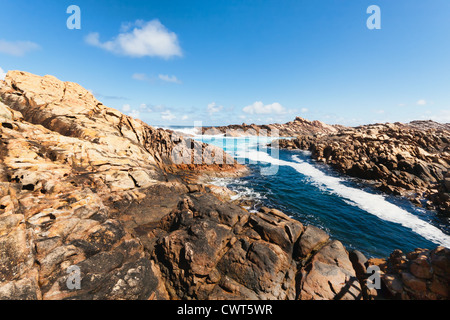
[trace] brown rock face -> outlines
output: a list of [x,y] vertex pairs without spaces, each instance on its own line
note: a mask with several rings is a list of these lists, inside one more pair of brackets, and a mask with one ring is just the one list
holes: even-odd
[[296,247],[302,242],[303,237],[311,238],[311,230],[305,235],[302,224],[273,209],[262,208],[260,212],[249,213],[231,204],[215,203],[210,196],[195,194],[180,203],[178,208],[162,220],[159,228],[164,230],[156,232],[164,235],[158,240],[155,249],[155,259],[160,263],[162,272],[168,279],[168,290],[173,297],[192,299],[361,299],[360,287],[345,249],[339,241],[329,242],[323,238],[322,248],[305,258],[297,255]]
[[[253,299],[290,299],[320,297],[307,287],[311,281],[325,276],[315,267],[320,263],[326,264],[330,272],[338,274],[331,289],[321,296],[333,299],[350,280],[349,261],[344,248],[338,243],[333,243],[339,250],[338,265],[325,257],[334,253],[325,249],[329,237],[309,226],[303,241],[304,226],[277,210],[264,208],[258,213],[250,213],[233,204],[221,201],[190,178],[199,173],[228,174],[241,174],[243,169],[219,149],[180,137],[169,131],[155,129],[138,120],[133,119],[103,105],[94,98],[91,93],[74,83],[60,81],[52,76],[39,77],[28,73],[12,71],[0,86],[0,299],[226,299],[230,298]],[[79,270],[80,288],[71,286],[74,267]],[[298,280],[306,274],[310,277],[301,285]],[[325,247],[311,246],[315,239]],[[314,273],[309,274],[303,266],[310,266]],[[308,249],[302,250],[303,243],[309,243]]]
[[[8,105],[11,112],[19,112],[28,123],[40,125],[49,130],[59,141],[54,143],[77,145],[78,149],[73,150],[74,155],[57,153],[59,149],[66,150],[71,148],[54,146],[51,156],[61,161],[73,161],[80,167],[94,166],[96,170],[105,172],[105,180],[111,180],[111,176],[120,176],[123,181],[119,189],[128,188],[136,183],[146,187],[154,180],[160,180],[157,168],[175,172],[181,169],[210,170],[218,169],[222,171],[238,169],[233,158],[218,148],[183,138],[170,131],[152,128],[141,121],[127,116],[98,102],[89,91],[74,83],[61,81],[51,76],[41,77],[20,71],[12,71],[7,74],[5,81],[0,88],[0,94],[4,103]],[[14,125],[6,121],[2,125],[8,127]],[[6,114],[10,111],[0,111]],[[79,158],[72,159],[75,155]]]
[[338,125],[329,125],[317,120],[313,121],[298,117],[293,121],[282,124],[258,125],[253,124],[249,125],[244,123],[241,125],[234,125],[214,127],[203,127],[201,131],[205,134],[222,134],[224,133],[230,136],[255,135],[266,135],[288,137],[293,137],[305,134],[327,134],[334,133],[345,127]]
[[[0,299],[362,299],[361,273],[357,275],[353,267],[365,259],[352,263],[346,250],[338,240],[331,240],[325,232],[312,226],[305,226],[276,209],[262,208],[257,212],[249,212],[234,204],[222,201],[211,192],[212,188],[199,184],[193,179],[198,173],[241,174],[243,169],[215,148],[178,137],[172,131],[158,130],[102,105],[86,90],[74,83],[62,82],[51,76],[40,77],[16,71],[8,73],[0,88]],[[439,248],[429,253],[418,251],[417,256],[405,258],[399,253],[392,258],[398,271],[412,261],[407,273],[402,276],[393,271],[399,293],[407,292],[409,297],[423,297],[424,283],[427,298],[448,296],[448,290],[449,260],[447,249]],[[180,159],[197,159],[195,163],[183,163]],[[225,164],[212,161],[222,156]]]
[[[0,85],[0,299],[60,299],[64,298],[109,299],[146,299],[152,295],[156,298],[167,298],[168,294],[159,275],[159,268],[149,257],[136,234],[170,212],[187,190],[181,180],[170,174],[190,166],[195,170],[239,172],[240,168],[224,154],[225,164],[208,163],[208,153],[201,152],[212,146],[200,144],[191,152],[187,142],[170,131],[158,130],[104,106],[93,97],[91,93],[75,83],[63,82],[51,76],[40,77],[24,72],[12,71]],[[82,273],[82,290],[72,291],[67,288],[67,269],[73,265],[79,266]],[[180,164],[173,160],[185,157],[198,157],[197,150],[201,151],[199,164]],[[124,212],[119,211],[129,202],[144,201],[144,206],[138,210],[132,208]],[[169,199],[161,199],[160,193],[174,195]]]
[[[418,249],[405,255],[400,250],[396,250],[387,261],[381,264],[383,287],[384,290],[390,298],[400,299],[441,300],[448,300],[450,297],[450,249],[442,247],[438,247],[434,250],[422,249]],[[370,261],[369,264],[378,264]]]
[[334,240],[322,247],[313,257],[302,273],[300,284],[300,299],[319,299],[334,300],[338,299],[343,300],[358,300],[362,299],[361,287],[348,256],[347,252],[343,246],[339,241]]
[[382,191],[388,193],[407,197],[414,203],[450,215],[450,190],[449,185],[450,171],[450,126],[436,123],[431,121],[416,121],[406,125],[401,123],[368,125],[354,128],[347,128],[335,133],[320,135],[304,135],[292,140],[279,140],[275,142],[282,148],[309,150],[313,159],[330,165],[338,171],[347,175],[363,179]]
[[306,229],[299,242],[297,248],[297,254],[301,257],[305,258],[309,256],[313,251],[317,249],[328,241],[329,235],[324,231],[311,225],[309,225]]

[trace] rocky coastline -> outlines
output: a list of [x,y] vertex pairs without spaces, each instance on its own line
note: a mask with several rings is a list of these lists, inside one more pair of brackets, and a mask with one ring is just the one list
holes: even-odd
[[418,206],[437,211],[443,215],[450,216],[450,124],[441,124],[431,121],[414,121],[408,124],[392,123],[367,125],[353,128],[347,128],[331,134],[301,135],[291,140],[279,140],[273,143],[281,148],[304,150],[310,151],[312,159],[326,164],[343,174],[360,179],[385,193],[405,197]]
[[241,136],[245,135],[254,136],[259,135],[263,136],[268,135],[283,137],[292,137],[304,134],[327,134],[334,133],[346,127],[339,125],[329,125],[317,120],[311,121],[297,116],[294,120],[283,124],[278,124],[278,123],[266,125],[247,124],[222,126],[214,127],[202,127],[202,134],[213,135],[224,134],[228,136]]
[[[59,299],[138,299],[147,300],[170,299],[325,299],[353,300],[390,298],[397,299],[449,299],[450,263],[450,249],[441,247],[404,254],[397,250],[387,259],[367,259],[358,251],[348,252],[339,240],[333,239],[324,231],[311,225],[304,225],[276,209],[263,207],[256,211],[249,212],[237,204],[226,201],[227,191],[203,183],[197,178],[203,174],[236,176],[246,174],[246,168],[211,146],[183,138],[172,131],[157,129],[105,106],[94,98],[89,91],[74,83],[61,81],[51,76],[42,77],[19,71],[10,71],[0,83],[0,299]],[[379,266],[382,285],[381,290],[370,290],[366,284],[370,265]],[[73,265],[81,270],[80,288],[71,288],[68,283]],[[211,159],[218,155],[225,158],[221,166]],[[199,157],[202,161],[194,165],[190,163]]]

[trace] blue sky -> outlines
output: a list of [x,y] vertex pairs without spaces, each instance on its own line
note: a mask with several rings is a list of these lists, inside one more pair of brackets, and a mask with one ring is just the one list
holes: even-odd
[[[321,0],[235,1],[231,0],[161,1],[38,1],[2,0],[0,7],[0,77],[8,70],[22,70],[41,75],[50,74],[63,80],[76,82],[90,90],[106,105],[140,118],[152,125],[193,125],[193,121],[202,121],[204,125],[218,125],[234,123],[268,123],[289,121],[299,116],[332,124],[355,125],[378,122],[406,122],[416,119],[429,119],[450,123],[450,1],[446,0]],[[81,30],[69,30],[65,24],[70,15],[65,10],[72,4],[81,8]],[[370,16],[366,11],[371,4],[381,8],[381,30],[369,30],[365,23]]]

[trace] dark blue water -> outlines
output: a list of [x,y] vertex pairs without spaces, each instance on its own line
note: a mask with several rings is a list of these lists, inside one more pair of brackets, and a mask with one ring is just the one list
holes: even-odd
[[[450,246],[450,226],[449,219],[440,217],[434,212],[415,207],[404,199],[389,196],[377,197],[372,196],[380,193],[366,185],[350,179],[341,177],[327,167],[311,160],[308,153],[300,151],[279,150],[276,155],[283,164],[277,167],[276,174],[265,174],[264,169],[270,167],[266,162],[246,162],[251,170],[251,175],[238,179],[223,179],[219,182],[244,195],[251,195],[259,204],[279,209],[306,225],[311,224],[325,230],[335,239],[339,240],[349,249],[358,249],[369,257],[386,257],[395,249],[400,249],[406,252],[412,251],[416,248],[427,248],[432,249],[439,245]],[[244,145],[250,145],[249,150],[258,150],[271,155],[271,151],[252,143],[252,139],[235,139],[233,143],[225,144],[219,137],[196,137],[205,142],[224,147],[227,152],[236,155],[242,163],[245,158],[236,151],[242,150]],[[303,174],[302,169],[294,165],[299,162],[307,163]],[[326,184],[330,177],[331,181],[328,188]],[[335,182],[332,177],[338,178],[339,182]],[[378,205],[382,208],[373,208]],[[385,207],[388,212],[383,212]]]
[[[412,251],[416,248],[435,248],[438,244],[426,239],[410,229],[399,224],[386,221],[361,209],[345,199],[334,193],[324,190],[318,186],[308,177],[287,166],[279,166],[277,175],[262,175],[260,171],[264,164],[249,164],[252,174],[239,180],[248,182],[246,185],[265,197],[261,201],[262,205],[277,208],[306,225],[311,224],[327,231],[334,238],[339,240],[349,249],[357,249],[363,252],[367,257],[386,257],[395,249],[400,249],[406,252]],[[406,200],[393,197],[386,197],[386,200],[417,216],[440,229],[447,234],[450,234],[448,219],[438,217],[436,213],[417,208],[412,205]],[[330,170],[311,161],[307,153],[279,150],[279,158],[287,161],[291,159],[293,154],[304,160],[318,167],[330,175],[334,174]],[[362,189],[369,193],[376,193],[376,191],[349,180],[345,184],[351,187]],[[242,182],[229,182],[229,188],[239,190]]]

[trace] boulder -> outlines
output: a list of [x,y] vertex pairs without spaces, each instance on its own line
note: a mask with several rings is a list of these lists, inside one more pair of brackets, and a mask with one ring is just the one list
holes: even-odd
[[[387,292],[387,298],[403,299],[436,300],[446,300],[450,297],[449,293],[450,281],[447,268],[450,264],[450,260],[449,249],[442,247],[438,247],[433,250],[419,248],[412,252],[405,254],[399,250],[394,251],[384,265],[381,276],[382,282]],[[368,261],[369,265],[377,265],[372,259]]]
[[313,257],[306,268],[301,272],[300,292],[299,299],[330,300],[358,300],[362,299],[361,287],[356,277],[356,273],[353,269],[346,250],[339,241],[333,240],[318,251]]
[[296,248],[295,256],[301,258],[305,258],[309,256],[312,252],[320,248],[324,244],[328,241],[329,235],[324,231],[312,225],[308,225],[298,241]]

